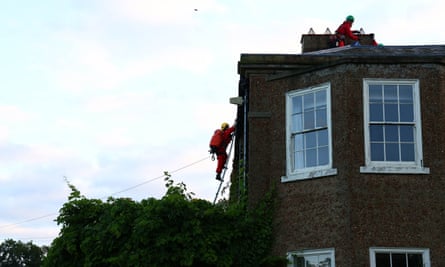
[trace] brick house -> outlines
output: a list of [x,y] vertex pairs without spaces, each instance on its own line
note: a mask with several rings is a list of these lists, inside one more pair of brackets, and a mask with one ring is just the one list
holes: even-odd
[[302,54],[241,54],[238,64],[238,72],[240,76],[239,97],[244,103],[238,107],[237,136],[235,150],[232,196],[243,186],[247,188],[249,203],[257,203],[274,185],[277,200],[273,254],[288,257],[291,266],[346,267],[416,267],[445,266],[445,45],[405,46],[364,46],[326,49],[313,43],[325,43],[326,35],[302,35]]

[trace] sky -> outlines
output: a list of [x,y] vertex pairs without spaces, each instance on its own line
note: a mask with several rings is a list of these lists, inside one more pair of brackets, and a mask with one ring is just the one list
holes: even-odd
[[219,184],[215,179],[216,162],[209,159],[208,144],[212,133],[223,122],[234,123],[237,107],[228,101],[238,93],[237,63],[242,53],[301,54],[301,35],[308,33],[310,28],[321,34],[328,28],[333,32],[349,14],[355,17],[353,29],[363,28],[366,33],[374,33],[376,40],[384,45],[445,45],[444,16],[445,2],[433,0],[356,1],[224,0],[40,0],[0,0],[0,242],[9,238],[39,245],[49,245],[61,229],[54,221],[70,193],[67,180],[88,198],[128,197],[137,201],[151,197],[160,198],[166,192],[162,173],[169,171],[176,183],[183,182],[196,197],[213,201]]

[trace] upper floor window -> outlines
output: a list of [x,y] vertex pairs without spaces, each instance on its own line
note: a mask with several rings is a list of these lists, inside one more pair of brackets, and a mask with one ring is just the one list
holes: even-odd
[[410,173],[429,173],[429,169],[423,167],[420,104],[419,86],[417,80],[383,80],[365,79],[363,92],[364,106],[365,159],[367,165],[361,168],[361,172]]
[[286,101],[287,135],[287,176],[282,178],[283,182],[295,180],[336,174],[336,170],[332,169],[331,123],[330,114],[330,84],[325,84],[320,86],[311,88],[293,91],[288,93]]
[[429,253],[429,249],[422,249],[400,248],[370,248],[370,259],[371,267],[430,267]]

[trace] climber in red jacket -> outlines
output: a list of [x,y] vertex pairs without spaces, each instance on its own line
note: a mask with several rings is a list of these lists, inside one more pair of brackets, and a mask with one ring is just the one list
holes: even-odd
[[228,123],[224,122],[221,126],[221,129],[217,129],[210,143],[211,151],[212,152],[216,153],[217,157],[216,179],[222,181],[221,173],[224,166],[226,162],[228,156],[226,151],[227,145],[231,142],[232,138],[232,134],[235,130],[235,124],[230,128]]
[[352,25],[354,21],[354,17],[352,15],[348,15],[350,16],[347,16],[345,21],[339,26],[335,33],[338,41],[338,46],[340,47],[345,45],[345,41],[346,37],[349,38],[354,41],[358,41],[359,37],[352,32],[351,29]]

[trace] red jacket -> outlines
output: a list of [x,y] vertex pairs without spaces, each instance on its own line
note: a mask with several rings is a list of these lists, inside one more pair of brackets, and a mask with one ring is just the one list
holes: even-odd
[[235,126],[233,126],[223,131],[222,136],[222,142],[221,146],[216,149],[216,152],[219,153],[226,153],[226,150],[227,146],[230,142],[232,137],[231,135],[235,130]]
[[351,30],[352,24],[352,22],[348,21],[344,21],[338,28],[336,31],[337,36],[339,35],[343,35],[350,38],[350,39],[355,40],[355,41],[359,39],[358,36],[354,35]]

